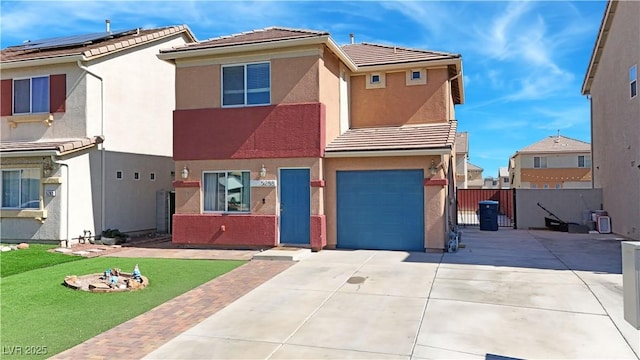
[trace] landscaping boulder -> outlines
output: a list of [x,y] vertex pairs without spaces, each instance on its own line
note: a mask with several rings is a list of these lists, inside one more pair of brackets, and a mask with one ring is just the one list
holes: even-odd
[[16,247],[19,249],[27,249],[29,248],[29,244],[27,243],[21,243]]

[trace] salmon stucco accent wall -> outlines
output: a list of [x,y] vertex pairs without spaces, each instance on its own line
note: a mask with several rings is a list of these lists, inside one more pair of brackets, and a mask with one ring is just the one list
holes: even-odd
[[[249,62],[260,62],[265,61],[270,62],[271,69],[271,104],[320,102],[319,92],[319,78],[320,56],[303,56],[269,59],[268,55],[257,57]],[[221,108],[221,64],[211,64],[196,66],[178,66],[176,70],[176,106],[177,110],[216,108]]]
[[325,106],[319,103],[235,108],[186,110],[178,110],[174,112],[174,160],[238,159],[257,158],[312,157],[321,157],[325,147]]
[[365,89],[365,82],[368,76],[351,76],[351,116],[352,128],[374,127],[381,126],[397,126],[409,124],[416,124],[431,123],[447,121],[449,115],[447,109],[450,101],[447,99],[448,87],[447,69],[428,69],[427,74],[427,84],[407,86],[405,72],[386,73],[386,87],[377,89]]

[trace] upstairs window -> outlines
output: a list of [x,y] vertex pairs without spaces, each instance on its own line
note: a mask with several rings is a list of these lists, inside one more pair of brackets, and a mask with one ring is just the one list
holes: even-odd
[[49,112],[50,105],[49,88],[49,79],[48,75],[43,77],[37,77],[22,79],[14,79],[13,84],[13,113],[16,114],[41,113]]
[[534,168],[547,168],[547,158],[545,157],[534,157]]
[[386,87],[385,82],[385,74],[383,73],[370,73],[366,75],[366,79],[365,88],[368,89],[377,89]]
[[264,62],[239,65],[222,66],[222,106],[228,106],[266,105],[270,104],[270,63]]
[[21,169],[1,170],[2,175],[0,179],[2,192],[2,198],[1,200],[2,208],[19,209],[40,209],[40,203],[39,199],[40,191],[40,169],[36,168]]
[[423,85],[427,83],[427,70],[425,69],[415,69],[411,70],[407,70],[406,73],[406,84],[407,86],[418,85]]
[[589,156],[578,156],[578,167],[581,168],[590,168],[591,166],[591,157]]
[[629,72],[630,92],[630,98],[633,98],[637,96],[638,89],[637,88],[637,65],[634,65],[630,67]]

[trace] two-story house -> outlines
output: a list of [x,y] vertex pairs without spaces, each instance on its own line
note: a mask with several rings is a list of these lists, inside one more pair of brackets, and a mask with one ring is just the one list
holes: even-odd
[[463,102],[461,55],[374,44],[348,44],[340,47],[327,32],[272,27],[208,40],[162,51],[159,57],[176,63],[176,110],[174,114],[174,159],[176,163],[176,213],[173,218],[173,243],[241,247],[267,247],[291,244],[310,246],[314,250],[325,248],[352,248],[418,250],[432,249],[442,251],[449,228],[453,199],[456,124],[453,107]]
[[158,59],[159,50],[196,41],[186,26],[110,31],[108,22],[106,32],[30,41],[3,49],[0,54],[1,93],[0,150],[1,164],[0,225],[2,241],[68,241],[83,236],[88,229],[94,236],[109,228],[125,232],[150,231],[156,230],[156,191],[171,190],[174,167],[172,157],[172,114],[175,102],[175,69],[171,63]]
[[510,158],[509,167],[509,176],[512,188],[564,189],[569,188],[591,188],[591,151],[589,143],[559,135],[550,136],[519,150]]
[[591,119],[594,187],[602,189],[603,205],[611,217],[612,230],[616,233],[636,240],[640,240],[640,96],[638,92],[638,71],[640,67],[640,2],[632,1],[616,1],[610,0],[607,4],[582,87],[582,93],[591,99]]

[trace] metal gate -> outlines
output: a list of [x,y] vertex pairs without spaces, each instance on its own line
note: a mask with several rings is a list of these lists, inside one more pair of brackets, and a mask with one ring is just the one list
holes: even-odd
[[486,200],[498,201],[499,205],[498,212],[498,225],[501,227],[514,227],[515,212],[514,199],[514,194],[513,189],[457,189],[456,193],[457,203],[457,225],[464,226],[479,226],[479,202]]

